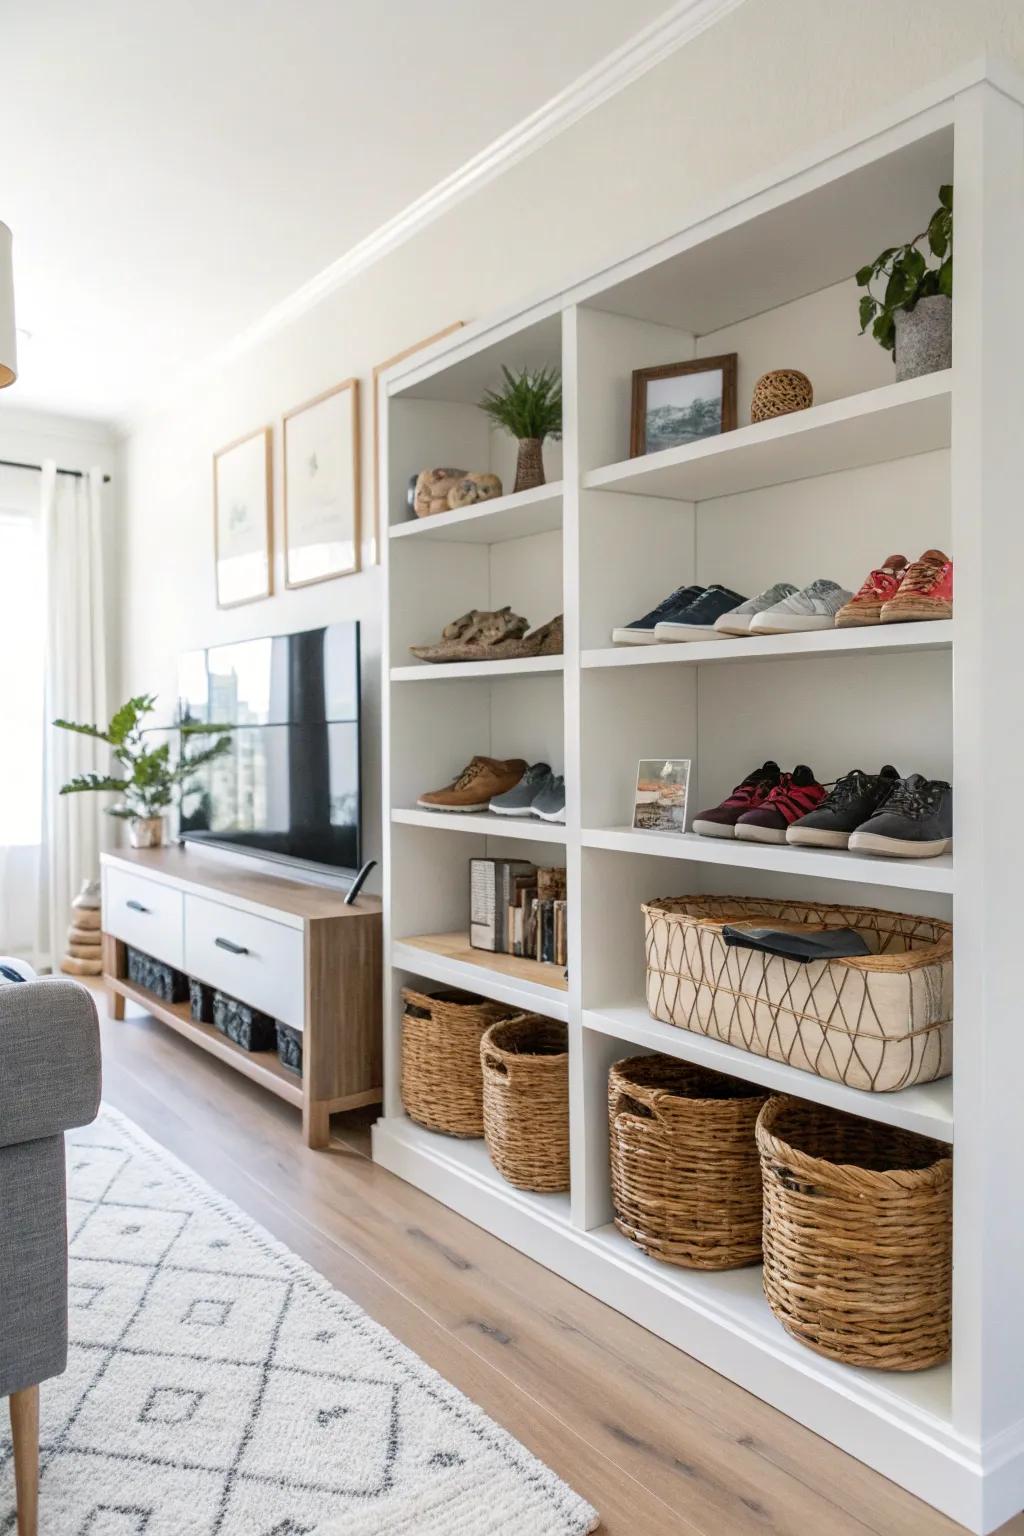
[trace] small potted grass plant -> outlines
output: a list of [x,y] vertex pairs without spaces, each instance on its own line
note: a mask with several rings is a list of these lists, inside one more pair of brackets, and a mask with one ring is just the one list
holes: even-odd
[[[166,809],[171,805],[175,790],[186,783],[196,770],[229,750],[230,742],[223,725],[185,721],[175,728],[180,738],[181,748],[176,764],[171,761],[171,745],[167,739],[154,746],[146,744],[142,721],[155,707],[156,697],[150,694],[131,698],[115,712],[106,728],[58,719],[52,723],[57,727],[107,743],[121,772],[80,774],[61,787],[60,793],[111,792],[119,795],[119,802],[107,808],[108,815],[129,822],[129,837],[132,848],[148,848],[162,846]],[[197,735],[215,735],[217,739],[197,751],[185,752],[186,740]]]
[[498,391],[488,390],[479,405],[495,424],[503,428],[518,440],[518,454],[514,491],[519,492],[544,484],[543,443],[546,438],[560,439],[562,428],[562,398],[560,374],[556,368],[524,369],[517,374],[503,366],[504,387]]
[[[904,245],[885,249],[875,260],[856,271],[856,282],[866,290],[859,303],[861,335],[869,328],[880,345],[894,355],[898,382],[952,366],[953,186],[946,183],[939,188],[939,204],[926,229]],[[872,292],[872,285],[884,284],[879,292]],[[921,246],[927,243],[927,256]]]

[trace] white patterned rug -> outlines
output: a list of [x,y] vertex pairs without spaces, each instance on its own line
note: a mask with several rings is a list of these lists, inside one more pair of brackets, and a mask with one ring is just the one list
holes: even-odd
[[[67,1373],[43,1387],[42,1536],[580,1536],[597,1528],[596,1513],[544,1465],[366,1314],[115,1111],[105,1108],[94,1126],[69,1136],[71,1268],[71,1347]],[[0,1533],[13,1530],[13,1481],[5,1412],[0,1442]]]

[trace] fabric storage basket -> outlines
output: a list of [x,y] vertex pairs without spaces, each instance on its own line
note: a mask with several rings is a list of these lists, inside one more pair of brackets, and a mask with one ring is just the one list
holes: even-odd
[[898,1371],[920,1370],[946,1360],[951,1348],[952,1225],[952,1159],[948,1147],[897,1128],[881,1125],[801,1100],[779,1096],[771,1099],[762,1110],[756,1127],[764,1193],[764,1291],[773,1313],[791,1334],[816,1352],[850,1365]]
[[161,1000],[168,1003],[181,1003],[189,998],[188,978],[172,967],[128,945],[126,949],[126,967],[129,981],[148,991]]
[[613,1065],[609,1074],[609,1120],[612,1193],[616,1227],[645,1253],[664,1262],[694,1269],[721,1270],[756,1263],[761,1259],[762,1199],[760,1164],[755,1136],[755,1120],[770,1095],[757,1087],[705,1068],[658,1054],[628,1058]]
[[274,1020],[268,1015],[215,989],[213,997],[213,1021],[214,1027],[247,1052],[253,1053],[275,1049],[276,1037]]
[[543,1193],[565,1192],[569,1187],[568,1032],[565,1025],[534,1014],[522,1014],[490,1027],[481,1042],[484,1133],[489,1155],[501,1176],[517,1188]]
[[282,1065],[301,1076],[303,1071],[303,1033],[279,1021],[275,1021],[277,1055]]
[[[662,899],[644,904],[648,1008],[655,1018],[852,1087],[881,1093],[947,1076],[952,1071],[952,925],[937,919],[902,915],[871,908],[763,899],[698,896]],[[725,924],[754,926],[850,928],[860,933],[873,951],[868,956],[807,963],[726,944],[721,934]]]
[[402,1101],[410,1118],[429,1129],[464,1138],[483,1137],[483,1119],[480,1041],[489,1025],[515,1014],[518,1010],[463,991],[450,989],[428,994],[407,987],[402,990],[403,1001],[401,1087]]

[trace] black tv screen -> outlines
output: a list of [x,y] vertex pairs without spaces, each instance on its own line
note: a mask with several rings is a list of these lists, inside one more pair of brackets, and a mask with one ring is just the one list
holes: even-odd
[[239,642],[183,654],[179,669],[179,722],[221,723],[229,728],[230,750],[195,774],[181,800],[180,833],[185,839],[216,844],[259,856],[348,870],[357,870],[362,861],[360,826],[360,654],[358,622],[345,622],[292,634]]

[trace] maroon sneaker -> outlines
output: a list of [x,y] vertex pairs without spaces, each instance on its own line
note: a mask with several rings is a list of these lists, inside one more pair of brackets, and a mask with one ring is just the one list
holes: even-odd
[[770,792],[780,782],[780,769],[776,762],[769,760],[746,777],[720,805],[700,813],[692,822],[692,830],[699,835],[731,839],[735,834],[735,826],[741,816],[764,803]]
[[742,840],[785,844],[787,840],[787,830],[790,824],[814,810],[825,798],[826,790],[815,779],[812,769],[805,765],[798,765],[791,774],[783,773],[762,804],[742,815],[736,823],[735,835]]

